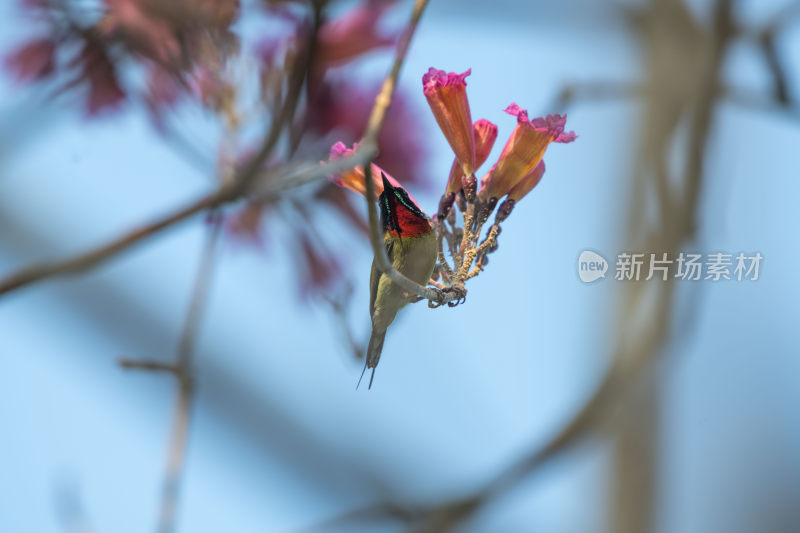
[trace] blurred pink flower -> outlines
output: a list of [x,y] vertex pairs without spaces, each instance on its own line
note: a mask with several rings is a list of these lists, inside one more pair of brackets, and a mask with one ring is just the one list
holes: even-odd
[[147,86],[146,103],[157,128],[163,131],[164,123],[164,112],[169,109],[175,106],[183,93],[183,88],[176,78],[169,72],[158,64],[151,64],[147,71]]
[[229,88],[225,82],[217,72],[209,68],[205,65],[198,65],[191,73],[191,80],[190,84],[192,91],[202,104],[208,108],[213,109],[219,108],[226,95]]
[[181,46],[173,27],[164,19],[154,15],[148,8],[148,2],[140,0],[104,0],[108,10],[99,25],[102,34],[107,38],[119,38],[127,42],[130,49],[164,65],[175,64],[181,59]]
[[76,67],[80,69],[79,74],[63,88],[69,88],[84,82],[88,84],[87,112],[91,115],[96,115],[102,112],[119,106],[125,98],[125,93],[118,82],[116,68],[109,58],[105,49],[97,42],[90,40],[86,40],[80,53],[69,63],[69,67]]
[[379,22],[386,10],[393,4],[395,0],[366,0],[363,4],[352,9],[342,16],[324,23],[321,27],[319,33],[318,61],[324,65],[330,65],[343,63],[374,49],[393,45],[397,38],[397,33],[387,34],[378,33]]
[[20,2],[24,7],[38,9],[46,8],[49,4],[49,0],[20,0]]
[[50,4],[50,0],[18,0],[18,2],[28,15],[32,16],[34,18],[41,18],[46,10],[51,7]]
[[335,256],[329,253],[325,249],[315,245],[312,241],[307,231],[297,231],[297,237],[299,241],[303,268],[300,282],[301,296],[307,296],[330,288],[334,281],[339,278],[342,272],[341,266]]
[[[329,176],[330,180],[337,185],[351,190],[363,196],[366,196],[365,168],[360,165],[354,165],[353,167],[337,174],[333,174]],[[400,186],[399,182],[377,165],[373,163],[371,166],[371,175],[373,183],[375,186],[375,201],[383,191],[382,173],[387,179],[394,186]],[[351,155],[355,152],[357,145],[350,149],[345,146],[343,142],[337,142],[330,148],[330,161],[335,161]]]
[[266,212],[266,207],[264,203],[258,202],[248,202],[243,206],[225,217],[224,222],[224,226],[227,233],[236,238],[249,244],[254,244],[264,249],[265,240],[263,220]]
[[[420,118],[418,109],[413,106],[407,97],[407,93],[399,88],[394,96],[378,140],[380,150],[376,163],[382,167],[391,169],[393,174],[398,180],[407,185],[429,186],[431,182],[425,178],[426,174],[425,169],[428,155],[424,129],[420,127]],[[320,87],[307,112],[307,123],[309,130],[321,136],[331,134],[347,143],[356,142],[363,136],[374,100],[379,90],[378,85],[367,90],[348,80],[325,81]]]
[[55,69],[55,58],[56,42],[49,38],[36,38],[25,43],[13,51],[4,58],[4,65],[20,82],[28,82],[40,80],[53,73]]

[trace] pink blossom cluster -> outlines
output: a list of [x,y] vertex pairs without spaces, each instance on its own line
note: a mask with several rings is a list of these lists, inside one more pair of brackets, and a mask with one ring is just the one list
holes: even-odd
[[[466,77],[471,74],[471,69],[459,74],[431,68],[422,77],[423,93],[438,124],[455,155],[437,215],[440,220],[447,216],[457,195],[477,195],[477,200],[491,211],[500,199],[505,197],[506,201],[499,211],[501,219],[507,217],[514,204],[530,192],[540,181],[545,171],[543,157],[549,143],[571,143],[577,138],[573,131],[565,132],[566,115],[548,115],[543,118],[529,119],[527,111],[522,109],[514,102],[504,110],[517,118],[517,124],[507,141],[497,161],[480,181],[480,187],[474,174],[487,160],[498,134],[497,126],[484,118],[473,122],[466,92]],[[364,168],[357,167],[351,170],[332,177],[335,183],[364,195]],[[377,165],[371,173],[378,193],[382,190],[380,175],[391,176]],[[350,152],[343,143],[338,143],[331,149],[331,160]]]

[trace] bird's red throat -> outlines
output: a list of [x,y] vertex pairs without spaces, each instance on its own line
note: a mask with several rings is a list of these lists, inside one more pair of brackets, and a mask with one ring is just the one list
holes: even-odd
[[394,229],[390,229],[389,232],[395,238],[416,237],[429,233],[432,229],[430,222],[426,218],[422,218],[408,209],[404,205],[400,204],[395,206],[398,224],[401,230],[400,232]]

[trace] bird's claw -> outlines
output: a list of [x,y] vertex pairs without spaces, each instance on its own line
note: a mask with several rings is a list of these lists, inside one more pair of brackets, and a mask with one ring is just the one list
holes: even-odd
[[[463,287],[457,286],[453,286],[438,290],[438,297],[436,301],[432,300],[429,301],[429,308],[438,308],[446,303],[448,307],[454,307],[466,301],[467,290]],[[450,298],[451,293],[455,295],[455,298]]]

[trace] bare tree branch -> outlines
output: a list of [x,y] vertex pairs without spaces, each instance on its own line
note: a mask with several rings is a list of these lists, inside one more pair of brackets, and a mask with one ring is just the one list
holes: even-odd
[[[284,127],[294,115],[300,96],[302,86],[312,65],[321,18],[322,0],[314,0],[313,4],[313,28],[309,35],[309,40],[300,60],[295,62],[289,77],[289,90],[278,117],[272,121],[270,128],[258,151],[236,174],[233,179],[222,184],[218,190],[154,221],[114,239],[108,243],[65,260],[32,265],[21,269],[0,281],[0,295],[4,294],[49,277],[85,271],[97,265],[147,238],[196,214],[235,200],[246,194],[261,173],[262,168],[278,142]],[[292,183],[282,183],[266,192],[273,194],[297,185]],[[318,170],[318,176],[324,176],[323,172]]]
[[724,87],[719,90],[719,96],[723,98],[729,102],[739,106],[761,112],[774,112],[800,123],[800,108],[789,103],[781,101],[770,95],[765,95],[755,91],[734,88],[732,87]]
[[162,489],[162,497],[157,532],[162,533],[170,533],[174,531],[176,518],[180,485],[184,466],[192,402],[192,362],[197,333],[207,302],[213,273],[213,269],[222,220],[217,216],[209,228],[205,245],[203,249],[188,311],[181,335],[175,367],[178,389],[173,415],[173,420]]
[[153,372],[163,372],[177,375],[179,371],[177,365],[172,363],[167,363],[155,360],[139,360],[119,357],[117,361],[122,368],[133,370],[139,370]]
[[[418,296],[440,305],[461,298],[456,293],[425,287],[416,283],[393,268],[386,252],[376,206],[374,201],[375,190],[370,159],[364,166],[365,170],[367,213],[370,229],[370,238],[375,258],[375,263],[380,271],[409,294]],[[427,4],[428,0],[416,0],[404,34],[398,45],[397,53],[389,74],[385,80],[377,97],[369,118],[362,146],[366,144],[377,155],[376,143],[395,89],[398,77],[415,30]]]
[[[608,421],[615,407],[621,404],[642,375],[651,367],[655,357],[663,347],[669,335],[673,306],[673,282],[665,282],[657,286],[655,312],[643,328],[626,335],[622,332],[610,367],[598,386],[579,410],[559,432],[525,456],[509,465],[479,492],[469,497],[428,508],[403,506],[396,502],[385,502],[343,515],[327,523],[338,524],[361,520],[365,516],[373,517],[382,510],[385,517],[406,521],[416,533],[441,532],[453,529],[474,514],[485,504],[518,485],[540,466],[593,434]],[[696,233],[694,221],[698,209],[703,170],[703,156],[709,135],[714,110],[719,98],[719,70],[732,34],[732,22],[729,0],[720,0],[717,6],[713,38],[706,75],[693,98],[697,105],[690,127],[690,133],[687,141],[689,148],[683,173],[685,189],[674,208],[662,211],[655,231],[648,231],[640,212],[634,209],[632,226],[640,233],[644,230],[647,249],[675,251]],[[642,312],[648,299],[643,282],[634,284],[626,298],[621,322],[624,330],[634,316]],[[626,91],[605,91],[606,86],[602,84],[598,98],[624,96]],[[647,92],[641,94],[652,100],[651,106],[669,108],[659,105],[658,94]],[[646,145],[643,155],[653,160],[652,146]],[[664,137],[658,149],[669,149],[668,137]],[[655,175],[649,185],[658,187],[659,176]],[[627,91],[627,96],[640,96],[640,90]],[[575,99],[565,98],[565,105]],[[648,514],[642,517],[646,522]]]

